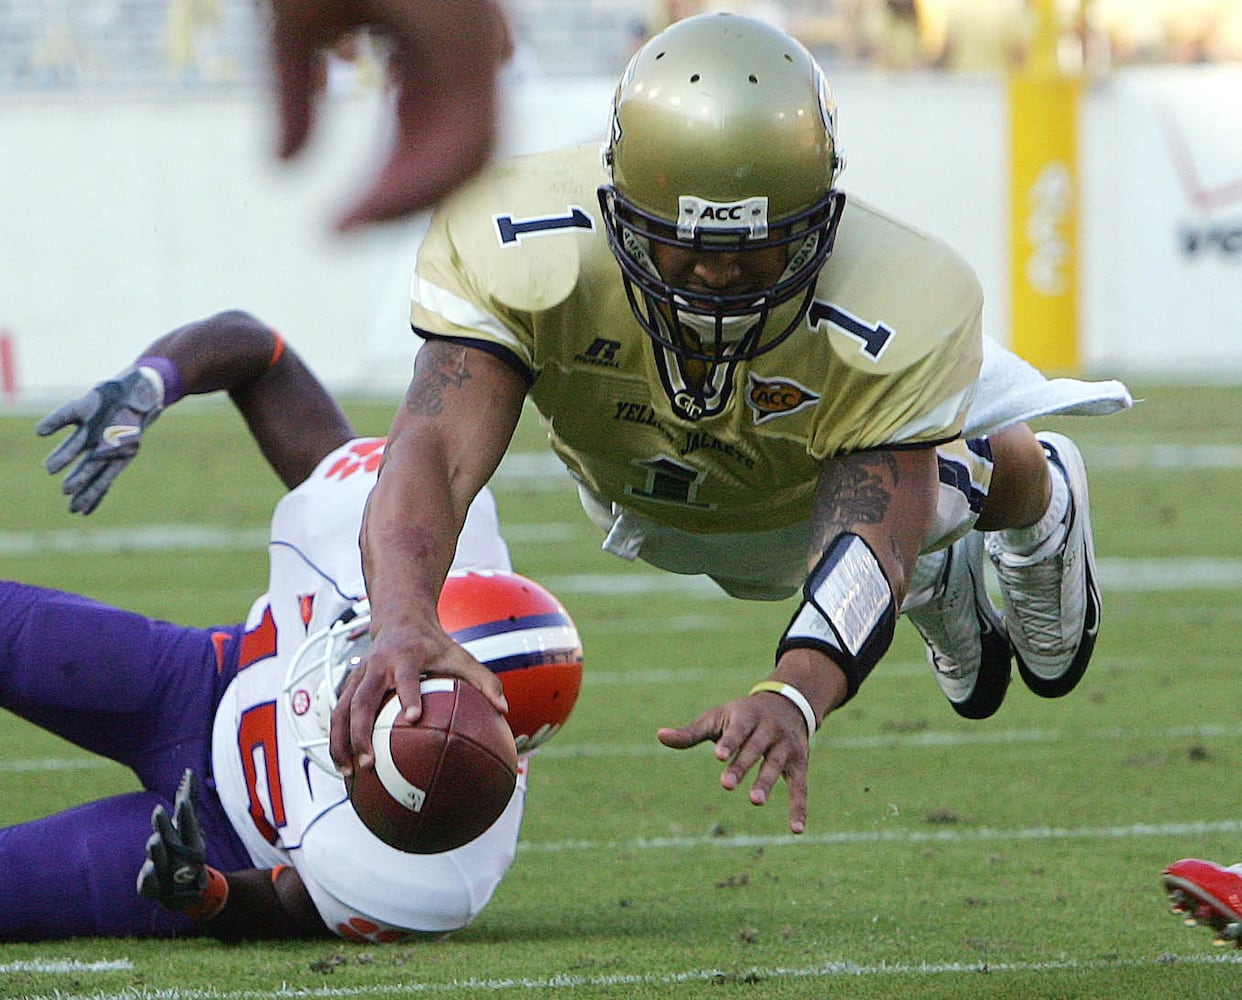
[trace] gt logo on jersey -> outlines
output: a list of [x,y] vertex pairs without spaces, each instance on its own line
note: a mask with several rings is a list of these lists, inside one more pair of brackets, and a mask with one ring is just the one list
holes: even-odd
[[821,397],[803,386],[789,379],[763,379],[749,372],[746,400],[754,415],[754,423],[758,425],[776,417],[790,415],[817,403]]
[[595,227],[593,218],[585,210],[578,206],[569,206],[569,214],[558,216],[537,216],[519,220],[510,215],[493,216],[501,246],[517,245],[526,236],[544,235],[566,230],[579,229],[594,231]]

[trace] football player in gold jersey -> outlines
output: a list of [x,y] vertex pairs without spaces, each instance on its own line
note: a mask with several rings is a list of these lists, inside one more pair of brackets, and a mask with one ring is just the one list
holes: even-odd
[[[770,25],[730,14],[706,14],[675,23],[638,51],[618,85],[602,161],[597,147],[542,154],[495,165],[440,208],[422,247],[413,286],[413,326],[425,339],[361,533],[375,641],[333,716],[332,757],[347,769],[351,744],[369,767],[370,729],[383,693],[395,686],[414,716],[422,672],[463,676],[504,706],[496,679],[440,631],[434,610],[466,506],[496,469],[529,396],[611,552],[679,573],[705,574],[739,599],[779,599],[801,592],[802,603],[781,634],[774,622],[775,669],[752,688],[657,737],[676,749],[714,740],[726,790],[758,767],[749,800],[762,805],[780,776],[789,785],[791,830],[805,830],[809,739],[829,713],[852,697],[889,646],[898,612],[906,612],[924,636],[939,685],[960,715],[984,718],[1000,707],[1015,651],[1026,683],[1046,698],[1067,693],[1087,666],[1099,619],[1085,476],[1079,454],[1068,438],[1033,434],[1016,412],[988,437],[964,435],[981,400],[1003,415],[1005,398],[988,369],[1023,364],[997,347],[985,366],[981,289],[971,268],[945,244],[842,192],[834,101],[822,72],[803,46]],[[996,565],[1005,606],[1003,621],[983,587],[984,550]]]

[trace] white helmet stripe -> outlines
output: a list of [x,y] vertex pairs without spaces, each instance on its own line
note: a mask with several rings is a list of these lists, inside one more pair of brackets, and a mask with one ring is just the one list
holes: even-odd
[[553,655],[577,651],[582,646],[576,629],[566,626],[554,626],[514,630],[463,642],[463,648],[482,663],[533,653]]

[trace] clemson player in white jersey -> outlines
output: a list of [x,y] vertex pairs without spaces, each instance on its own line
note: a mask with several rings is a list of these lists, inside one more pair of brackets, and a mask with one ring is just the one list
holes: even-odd
[[[188,324],[155,341],[129,369],[48,415],[38,426],[40,435],[75,428],[47,459],[54,474],[75,463],[62,484],[73,511],[90,513],[135,454],[151,421],[185,394],[228,389],[265,455],[290,492],[278,502],[271,522],[269,586],[244,623],[198,629],[157,621],[61,591],[0,580],[0,706],[134,770],[143,790],[92,802],[0,831],[0,904],[0,940],[35,940],[61,937],[206,934],[226,939],[331,936],[385,943],[464,927],[484,908],[512,862],[525,800],[526,756],[508,809],[486,832],[461,848],[440,854],[406,855],[385,845],[367,830],[349,805],[342,778],[310,764],[296,710],[287,711],[286,670],[301,652],[317,653],[324,630],[365,596],[357,539],[363,507],[376,478],[385,441],[357,437],[349,420],[281,337],[247,313],[232,311]],[[482,491],[471,506],[453,564],[507,571],[511,565],[490,493]],[[317,736],[326,744],[326,712]]]
[[[1025,684],[1044,698],[1068,694],[1087,666],[1100,620],[1085,471],[1074,443],[1060,434],[1035,435],[1022,419],[1049,412],[1108,412],[1131,404],[1119,383],[1057,387],[982,335],[982,294],[974,272],[949,246],[854,198],[836,185],[845,162],[837,140],[836,108],[823,73],[801,44],[769,25],[733,14],[704,14],[675,23],[637,51],[617,87],[604,150],[570,149],[499,163],[440,207],[421,249],[412,286],[414,329],[427,340],[390,433],[385,469],[364,519],[363,551],[378,636],[332,716],[332,754],[339,767],[369,766],[370,727],[384,692],[395,685],[408,707],[423,669],[456,674],[495,694],[496,684],[462,651],[435,641],[434,602],[469,502],[498,464],[528,395],[611,553],[680,573],[707,575],[739,599],[803,598],[782,634],[774,622],[775,669],[752,688],[657,738],[678,749],[713,740],[727,790],[758,766],[749,800],[761,805],[782,775],[790,791],[790,828],[804,831],[809,740],[828,714],[854,696],[889,646],[898,612],[905,612],[924,637],[936,681],[959,715],[982,719],[1001,706],[1015,655]],[[992,605],[983,582],[985,549],[999,576],[1005,616]],[[430,495],[444,502],[410,513],[409,498]]]
[[[318,767],[308,767],[290,716],[272,696],[281,690],[291,660],[307,642],[365,599],[357,538],[366,498],[374,484],[383,449],[383,438],[355,438],[326,455],[310,476],[277,503],[271,524],[269,590],[255,602],[247,619],[236,675],[223,693],[215,712],[211,745],[215,793],[256,869],[273,870],[292,865],[325,924],[341,936],[359,940],[402,940],[409,931],[447,932],[467,925],[479,913],[513,861],[525,796],[527,759],[522,757],[517,788],[503,816],[477,839],[454,851],[413,857],[389,847],[369,833],[348,803],[343,780]],[[500,534],[491,493],[481,495],[472,506],[454,558],[453,568],[511,569],[508,552]]]

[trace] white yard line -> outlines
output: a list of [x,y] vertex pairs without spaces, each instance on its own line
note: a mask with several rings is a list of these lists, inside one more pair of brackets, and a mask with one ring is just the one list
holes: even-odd
[[135,988],[112,992],[30,994],[25,1000],[266,1000],[289,997],[348,998],[362,996],[391,996],[450,995],[462,993],[562,990],[618,986],[655,987],[697,982],[746,983],[758,984],[768,981],[825,979],[837,980],[888,975],[913,980],[959,973],[986,973],[992,975],[1154,968],[1171,964],[1202,965],[1242,965],[1242,954],[1216,955],[1202,953],[1133,959],[1033,962],[1002,962],[956,961],[865,964],[843,961],[795,967],[741,966],[729,969],[695,969],[663,973],[586,976],[560,973],[540,978],[466,979],[445,983],[407,983],[350,988],[288,988],[268,990],[160,989]]
[[[1124,728],[1093,728],[1087,732],[1050,729],[1022,730],[944,730],[903,733],[882,733],[864,736],[833,735],[827,738],[827,745],[833,753],[879,749],[895,750],[1039,744],[1096,742],[1113,743],[1136,739],[1155,740],[1166,746],[1210,739],[1237,740],[1242,734],[1242,722],[1227,724],[1208,724],[1167,728],[1159,731]],[[549,743],[537,755],[544,759],[624,759],[670,757],[678,752],[663,746],[653,739],[642,744],[600,744],[565,742]],[[0,760],[0,774],[43,772],[69,772],[122,766],[101,757],[86,756],[79,758],[41,758]]]
[[1000,829],[984,827],[904,830],[831,831],[822,833],[715,836],[711,835],[640,838],[608,841],[604,840],[519,841],[518,852],[526,854],[556,854],[576,852],[603,852],[611,855],[617,852],[682,850],[705,848],[740,849],[870,844],[896,844],[909,845],[979,843],[1028,843],[1034,841],[1113,841],[1153,837],[1195,838],[1213,834],[1235,834],[1242,831],[1242,818],[1159,824],[1137,824],[1076,828],[1043,826]]
[[130,959],[83,961],[72,959],[34,959],[0,964],[0,976],[16,973],[59,974],[71,974],[119,971],[131,971],[134,967]]
[[[94,530],[74,529],[26,532],[0,532],[0,557],[40,557],[50,553],[92,556],[130,552],[153,553],[171,551],[231,551],[260,549],[267,544],[266,529],[239,529],[197,524],[168,524]],[[1242,559],[1177,558],[1101,558],[1098,565],[1102,586],[1108,591],[1127,593],[1184,590],[1242,589]],[[618,572],[553,575],[541,581],[557,594],[613,596],[619,595],[672,593],[712,600],[731,600],[706,578],[663,573],[618,565]],[[523,544],[566,540],[575,532],[557,525],[514,525],[504,527],[510,542]]]

